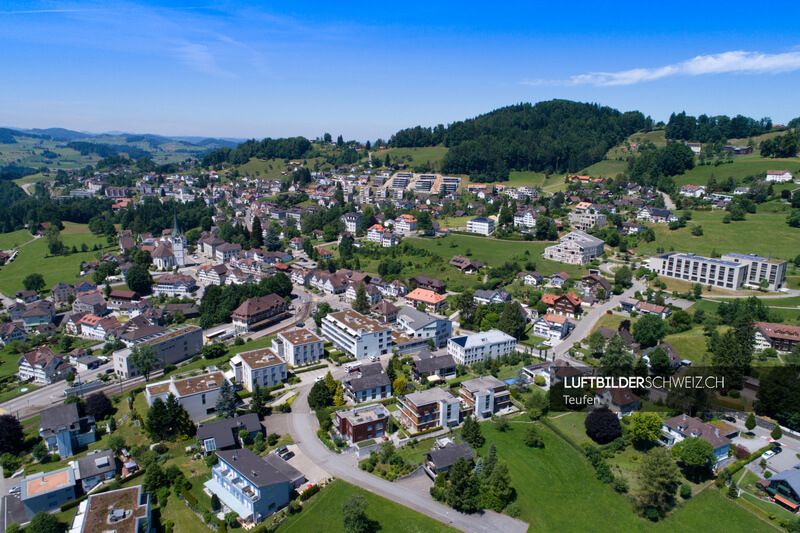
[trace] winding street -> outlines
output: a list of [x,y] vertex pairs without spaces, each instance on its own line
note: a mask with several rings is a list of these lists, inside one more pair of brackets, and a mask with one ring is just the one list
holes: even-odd
[[525,522],[491,511],[469,515],[458,512],[432,499],[429,494],[416,492],[363,471],[349,463],[342,455],[334,453],[321,443],[317,437],[318,423],[307,402],[307,396],[312,385],[306,385],[297,389],[298,395],[292,405],[292,414],[289,418],[290,433],[301,451],[329,474],[433,518],[463,531],[481,533],[511,533],[527,531],[529,526]]

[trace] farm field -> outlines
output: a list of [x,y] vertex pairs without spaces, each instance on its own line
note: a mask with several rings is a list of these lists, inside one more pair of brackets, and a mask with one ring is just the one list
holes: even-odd
[[24,229],[8,233],[0,234],[0,250],[10,250],[34,239],[28,230]]
[[674,176],[674,180],[678,186],[687,184],[706,185],[712,173],[718,183],[730,177],[740,181],[746,177],[764,174],[769,170],[788,169],[795,173],[800,169],[800,161],[796,158],[764,158],[758,155],[752,154],[741,156],[735,156],[732,163],[724,163],[717,166],[709,165],[696,166],[682,175]]
[[[99,251],[78,252],[65,256],[48,256],[47,242],[43,237],[28,244],[20,250],[18,257],[11,263],[0,268],[0,292],[8,296],[23,288],[23,280],[28,274],[37,272],[43,275],[47,289],[59,282],[65,282],[74,283],[80,271],[80,263],[96,259]],[[90,249],[96,244],[103,246],[106,251],[117,251],[118,247],[108,245],[104,237],[99,237],[89,232],[87,225],[64,223],[65,228],[61,234],[64,245],[69,247],[76,246],[79,250],[84,242]]]
[[[251,158],[248,162],[238,167],[238,170],[241,175],[246,175],[271,179],[279,179],[282,177],[281,172],[286,171],[286,159],[277,158],[265,160],[255,158]],[[316,163],[319,163],[321,169],[331,168],[325,162],[323,158],[314,158],[304,159],[308,164],[308,168],[312,171]]]
[[628,164],[626,160],[606,159],[586,168],[580,171],[579,175],[588,175],[594,177],[599,177],[614,178],[619,174],[626,172],[628,168]]
[[305,504],[301,512],[286,519],[277,530],[278,532],[315,531],[325,531],[329,533],[336,533],[344,531],[341,515],[341,506],[353,495],[360,495],[368,501],[366,512],[369,519],[376,522],[381,532],[389,533],[393,532],[402,533],[413,531],[438,532],[455,532],[456,530],[429,517],[343,481],[335,480]]
[[[798,255],[798,239],[800,239],[800,229],[790,227],[786,223],[784,214],[747,214],[746,220],[727,224],[721,223],[726,213],[720,210],[714,211],[696,211],[692,213],[692,220],[688,222],[686,227],[673,231],[669,230],[666,225],[658,224],[652,225],[656,235],[656,240],[650,243],[642,241],[636,251],[655,253],[657,248],[672,249],[682,252],[689,252],[709,256],[714,250],[721,255],[728,252],[747,253],[754,253],[759,255],[790,260]],[[697,237],[690,235],[692,225],[701,225],[704,235]]]

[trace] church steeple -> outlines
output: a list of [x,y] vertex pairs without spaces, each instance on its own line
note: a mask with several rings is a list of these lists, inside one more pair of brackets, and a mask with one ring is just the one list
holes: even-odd
[[178,224],[176,210],[174,210],[174,217],[173,228],[171,234],[171,235],[175,237],[180,235],[181,233]]

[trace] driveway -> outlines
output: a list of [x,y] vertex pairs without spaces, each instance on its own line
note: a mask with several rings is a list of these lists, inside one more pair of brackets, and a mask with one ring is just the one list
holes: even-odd
[[308,484],[317,484],[330,478],[330,474],[319,466],[316,460],[305,455],[298,445],[293,444],[286,447],[295,454],[287,462],[305,475]]
[[306,386],[299,389],[299,396],[293,404],[293,412],[290,418],[290,430],[297,446],[307,457],[313,457],[315,464],[330,474],[376,494],[401,504],[463,531],[476,532],[496,533],[500,531],[506,533],[524,532],[528,530],[528,524],[504,515],[489,511],[473,515],[465,515],[433,500],[427,491],[421,492],[392,483],[354,467],[347,457],[332,452],[319,441],[316,435],[318,424],[307,403],[306,399],[310,387]]

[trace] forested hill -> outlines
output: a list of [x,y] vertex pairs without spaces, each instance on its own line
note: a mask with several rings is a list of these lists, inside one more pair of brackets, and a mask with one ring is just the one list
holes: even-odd
[[505,107],[477,117],[445,126],[441,125],[431,128],[416,127],[399,131],[388,141],[391,147],[417,147],[443,145],[450,148],[442,163],[442,171],[446,173],[467,174],[473,179],[481,181],[502,181],[507,179],[509,170],[529,170],[550,173],[575,172],[602,160],[609,149],[625,140],[629,135],[652,127],[652,119],[637,111],[624,113],[608,107],[564,100],[553,100],[532,105],[528,103]]

